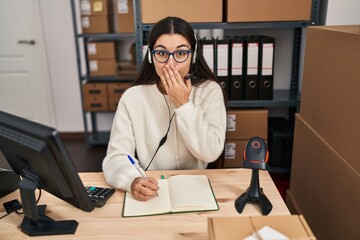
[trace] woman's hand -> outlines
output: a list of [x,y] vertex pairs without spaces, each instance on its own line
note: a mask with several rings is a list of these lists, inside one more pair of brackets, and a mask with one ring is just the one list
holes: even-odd
[[163,69],[164,75],[160,77],[164,88],[166,93],[170,98],[173,102],[177,108],[186,103],[189,101],[189,97],[191,90],[192,86],[191,84],[191,80],[184,80],[184,78],[180,75],[178,70],[172,65],[166,65]]
[[157,193],[158,189],[159,189],[157,180],[151,177],[148,177],[147,180],[142,178],[143,177],[139,177],[135,179],[134,179],[131,185],[131,192],[135,199],[141,201],[146,201],[152,198],[157,195]]

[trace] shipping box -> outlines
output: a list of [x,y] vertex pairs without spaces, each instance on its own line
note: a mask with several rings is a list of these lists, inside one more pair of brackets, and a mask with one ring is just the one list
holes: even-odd
[[335,26],[309,27],[307,31],[307,37],[305,54],[303,82],[300,112],[302,118],[337,152],[358,172],[360,172],[360,148],[358,144],[360,137],[360,43],[360,25],[354,25],[352,26]]
[[115,42],[91,42],[87,44],[87,49],[88,59],[114,59],[116,58],[115,53]]
[[309,21],[311,18],[311,14],[312,0],[250,0],[225,0],[226,18],[227,22],[255,22],[278,21]]
[[135,31],[134,14],[133,1],[131,0],[114,0],[114,31],[120,33],[134,33]]
[[85,111],[93,112],[100,111],[108,111],[108,104],[107,89],[107,85],[104,83],[86,83],[82,85],[83,95],[83,106]]
[[115,59],[101,59],[99,60],[89,60],[89,67],[90,75],[91,77],[104,76],[116,76],[116,63]]
[[243,157],[244,147],[247,141],[248,140],[226,140],[225,145],[224,162],[223,167],[226,168],[235,168],[242,167],[243,163]]
[[[298,114],[295,121],[295,133],[292,162],[290,189],[292,195],[315,234],[320,239],[357,239],[360,235],[360,230],[359,226],[360,220],[360,174],[317,132]],[[353,157],[358,158],[358,156]]]
[[231,140],[247,140],[253,137],[257,136],[267,140],[268,112],[266,109],[242,109],[240,110],[232,110],[228,111],[227,116],[227,126],[226,139]]
[[107,92],[109,108],[110,111],[116,111],[118,103],[122,95],[125,91],[127,89],[133,84],[129,82],[117,82],[115,83],[108,83],[107,86]]
[[81,16],[81,24],[83,33],[109,33],[111,28],[111,27],[108,16],[106,15],[92,15],[90,16]]
[[[316,240],[316,238],[307,223],[304,217],[300,215],[291,215],[287,216],[250,216],[228,217],[212,217],[208,218],[208,240],[238,240],[247,238],[266,226],[270,227],[276,231],[281,233],[290,239]],[[259,237],[254,239],[260,239]]]
[[109,0],[80,0],[80,5],[81,15],[106,15],[110,14],[111,10],[111,5]]
[[222,18],[223,0],[184,0],[180,1],[172,0],[141,0],[141,11],[142,23],[156,23],[160,20],[166,17],[171,16],[176,16],[184,19],[189,22],[222,22]]

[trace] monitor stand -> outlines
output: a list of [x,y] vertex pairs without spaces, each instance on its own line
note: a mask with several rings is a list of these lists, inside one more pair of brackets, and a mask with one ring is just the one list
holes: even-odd
[[259,179],[258,169],[253,169],[252,172],[252,176],[250,186],[235,202],[235,206],[236,210],[241,214],[247,202],[252,202],[260,204],[261,210],[263,215],[267,215],[271,212],[272,208],[272,205],[264,193],[262,188],[260,188]]
[[45,211],[46,205],[41,205],[37,206],[35,195],[35,190],[42,185],[39,178],[35,175],[27,172],[22,180],[20,181],[19,186],[23,208],[24,218],[21,224],[21,230],[26,234],[30,236],[40,236],[55,235],[70,234],[74,234],[78,226],[78,222],[74,220],[56,221],[50,218],[45,215]]

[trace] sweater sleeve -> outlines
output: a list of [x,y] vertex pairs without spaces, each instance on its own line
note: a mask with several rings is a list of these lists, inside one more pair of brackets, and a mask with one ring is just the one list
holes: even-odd
[[196,103],[191,100],[177,109],[175,110],[176,114],[176,122],[180,133],[191,153],[198,159],[207,162],[211,162],[216,160],[222,152],[224,147],[226,128],[226,112],[223,94],[219,85],[214,82],[210,82],[205,85],[202,93],[201,100]]
[[102,168],[103,166],[103,171],[106,181],[112,186],[119,189],[130,192],[132,182],[138,175],[135,168],[131,165],[127,157],[129,153],[135,154],[135,143],[132,126],[129,114],[125,105],[121,98],[116,113],[114,117],[112,128],[106,156],[103,161]]

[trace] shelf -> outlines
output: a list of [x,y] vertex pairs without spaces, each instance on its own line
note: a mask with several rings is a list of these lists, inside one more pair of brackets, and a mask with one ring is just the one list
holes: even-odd
[[113,76],[95,77],[88,77],[82,76],[81,79],[82,81],[91,82],[120,82],[118,81],[125,82],[132,82],[136,79],[137,75],[133,74],[123,74],[120,76]]
[[[195,29],[256,29],[260,28],[264,29],[269,28],[267,29],[289,28],[302,28],[310,25],[314,25],[316,24],[310,21],[290,21],[288,22],[253,22],[231,23],[226,22],[212,23],[190,23],[191,26]],[[142,24],[142,30],[145,31],[150,31],[154,24]]]
[[99,34],[77,34],[77,37],[80,38],[86,38],[89,42],[94,41],[119,41],[125,38],[135,38],[135,33],[101,33]]
[[292,92],[289,90],[274,90],[273,95],[273,99],[271,100],[248,100],[228,101],[227,103],[227,107],[229,108],[246,107],[298,107],[300,104],[300,95],[302,95],[298,92]]
[[92,146],[107,145],[110,137],[110,133],[109,131],[103,132],[99,131],[95,133],[90,133],[87,135],[86,142],[87,146],[91,147]]

